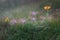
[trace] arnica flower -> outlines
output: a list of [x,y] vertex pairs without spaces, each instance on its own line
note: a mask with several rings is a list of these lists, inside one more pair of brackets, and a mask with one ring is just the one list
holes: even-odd
[[5,22],[9,22],[9,18],[7,16],[5,19]]
[[32,12],[31,16],[32,14],[32,16],[36,16],[37,12]]
[[49,5],[47,5],[43,7],[45,8],[43,9],[47,10],[51,9],[51,6]]
[[18,22],[23,24],[26,23],[26,19],[22,18],[18,20]]
[[10,22],[10,24],[16,24],[17,23],[16,19],[12,19]]

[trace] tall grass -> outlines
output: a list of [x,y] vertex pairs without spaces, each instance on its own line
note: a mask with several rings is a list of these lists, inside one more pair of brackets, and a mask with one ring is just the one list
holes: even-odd
[[[60,38],[59,34],[60,36],[60,20],[55,20],[54,22],[54,20],[50,22],[47,22],[47,24],[42,24],[45,26],[43,27],[42,28],[40,24],[35,24],[35,25],[32,23],[20,24],[12,25],[9,27],[8,25],[9,29],[7,28],[5,28],[4,33],[5,33],[4,36],[5,34],[5,39],[3,40],[59,40]],[[38,28],[38,26],[39,26],[39,27]],[[4,38],[4,37],[3,36],[3,38]]]

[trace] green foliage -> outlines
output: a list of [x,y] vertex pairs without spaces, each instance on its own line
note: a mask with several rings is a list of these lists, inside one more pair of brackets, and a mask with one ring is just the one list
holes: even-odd
[[51,29],[55,28],[53,29],[58,33],[60,33],[60,19],[58,20],[53,20],[50,24]]
[[[5,35],[5,40],[59,40],[60,38],[59,34],[60,36],[60,20],[52,20],[54,21],[43,23],[45,24],[35,24],[31,23],[21,24],[12,25],[8,28],[10,29],[6,28],[4,30],[4,34],[2,35]],[[41,25],[44,25],[44,27],[41,27]],[[39,27],[38,28],[38,26],[39,26]],[[3,31],[2,30],[2,32],[3,32]]]
[[60,35],[58,35],[56,39],[56,40],[60,40]]
[[[58,28],[60,25],[59,25],[59,22],[55,22],[56,21],[49,23],[50,26],[46,25],[45,27],[37,27],[36,25],[35,26],[33,24],[29,23],[23,25],[13,25],[10,27],[9,32],[7,31],[7,37],[6,40],[50,40],[50,39],[52,40],[53,39],[53,40],[55,39],[58,40],[59,37],[58,34],[60,34],[60,29]],[[55,38],[56,36],[58,36],[58,38]],[[54,35],[55,37],[53,37]],[[58,23],[58,24],[57,23]],[[58,25],[59,25],[59,26]],[[47,27],[46,26],[47,26]]]

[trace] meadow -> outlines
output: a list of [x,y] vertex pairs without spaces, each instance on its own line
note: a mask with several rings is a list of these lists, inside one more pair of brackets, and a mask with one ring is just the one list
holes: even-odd
[[54,20],[50,21],[51,22],[47,21],[42,23],[37,22],[39,21],[35,22],[27,22],[23,24],[17,24],[11,25],[8,23],[4,22],[0,24],[0,39],[3,40],[60,40],[60,20]]
[[[60,40],[60,19],[59,18],[57,19],[52,17],[54,16],[49,16],[51,15],[47,16],[44,14],[47,12],[43,12],[43,15],[41,11],[40,12],[39,4],[41,3],[35,3],[37,4],[33,3],[33,4],[29,4],[28,6],[28,4],[20,6],[16,8],[8,10],[6,10],[2,12],[0,17],[5,18],[3,17],[7,16],[7,19],[5,20],[2,19],[0,22],[0,40]],[[11,22],[10,24],[10,19],[11,21],[13,18],[13,22],[12,20]],[[31,15],[32,12],[33,15]],[[32,17],[31,19],[29,18]],[[36,14],[37,12],[37,16]],[[50,19],[50,17],[51,17],[51,18]],[[19,19],[19,20],[18,21],[18,19]],[[20,21],[20,19],[21,19],[21,20]]]

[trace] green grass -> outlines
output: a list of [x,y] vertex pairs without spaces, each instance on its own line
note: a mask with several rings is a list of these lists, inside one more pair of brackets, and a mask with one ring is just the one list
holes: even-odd
[[[16,25],[11,25],[11,26],[8,25],[7,27],[10,29],[7,29],[6,27],[4,31],[4,35],[3,35],[4,37],[3,38],[5,37],[6,40],[59,40],[60,39],[60,36],[59,35],[60,35],[60,20],[56,20],[55,21],[54,20],[50,22],[47,22],[47,24],[46,23],[45,24],[42,24],[44,27],[40,27],[41,25],[40,24],[36,24],[35,25],[33,23],[26,23],[26,24],[16,24]],[[2,27],[4,27],[2,26]],[[38,27],[38,26],[40,26]],[[3,31],[2,31],[3,32]],[[5,35],[5,36],[4,35]]]
[[[60,40],[60,20],[55,21],[57,20],[54,21],[54,20],[50,22],[45,21],[47,22],[41,24],[41,22],[40,24],[38,20],[36,23],[32,23],[28,22],[28,23],[21,25],[23,24],[10,25],[9,24],[6,28],[4,25],[6,24],[2,23],[4,24],[0,24],[0,29],[3,28],[4,28],[3,32],[2,29],[0,35],[3,35],[1,36],[0,39],[3,40],[1,39],[5,40]],[[23,5],[14,9],[7,10],[1,13],[4,13],[0,15],[3,15],[0,17],[7,16],[11,18],[19,18],[24,17],[28,18],[29,17],[29,13],[32,11],[36,11],[40,12],[39,9],[40,11],[39,6],[41,4],[37,3],[38,4],[32,3],[34,4],[24,5]],[[4,37],[2,38],[1,38],[2,36]],[[3,34],[1,33],[4,32]],[[1,22],[0,21],[0,23],[1,23]],[[41,27],[42,26],[44,27]]]

